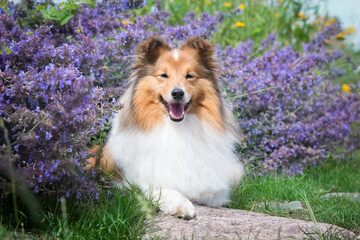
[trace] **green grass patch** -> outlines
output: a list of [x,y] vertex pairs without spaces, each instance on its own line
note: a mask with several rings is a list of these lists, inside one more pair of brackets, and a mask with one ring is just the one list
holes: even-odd
[[48,220],[51,224],[49,225],[48,234],[51,238],[72,239],[141,239],[146,232],[149,218],[151,218],[155,211],[155,209],[148,200],[146,200],[139,190],[133,188],[125,190],[125,193],[116,189],[112,190],[110,198],[106,192],[100,198],[100,202],[91,206],[89,210],[85,212],[77,219],[69,219],[67,220],[63,213],[61,218],[49,216]]
[[[4,226],[0,226],[0,238],[5,236],[10,239],[66,239],[64,240],[79,239],[142,239],[148,230],[152,218],[156,212],[157,206],[152,204],[150,200],[146,199],[142,193],[136,188],[129,188],[121,190],[116,188],[112,188],[100,194],[98,201],[94,202],[84,203],[83,205],[69,206],[64,198],[62,198],[57,211],[45,213],[43,220],[44,229],[29,229],[25,230],[20,228],[12,229],[8,229]],[[19,238],[18,232],[22,233]]]
[[[309,168],[305,170],[303,175],[290,177],[280,175],[249,177],[245,177],[243,183],[235,188],[233,192],[232,202],[228,207],[266,213],[272,215],[295,218],[311,221],[315,220],[310,216],[313,211],[316,221],[329,223],[346,228],[356,233],[360,233],[360,202],[355,200],[344,198],[334,197],[327,199],[320,197],[326,193],[335,192],[360,192],[360,153],[354,155],[352,160],[335,160],[330,158],[321,166]],[[296,210],[290,211],[269,203],[273,202],[280,202],[297,201],[301,201],[305,210]],[[305,203],[307,200],[311,210]]]
[[2,225],[0,225],[0,239],[4,239],[5,237],[8,233],[7,229]]

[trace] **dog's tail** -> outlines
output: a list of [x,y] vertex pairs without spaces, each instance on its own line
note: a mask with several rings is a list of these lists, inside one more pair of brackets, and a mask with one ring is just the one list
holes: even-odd
[[107,173],[110,173],[114,175],[114,176],[117,181],[121,181],[122,177],[120,170],[118,169],[112,156],[106,145],[102,148],[98,145],[95,145],[89,149],[89,153],[93,154],[96,157],[92,157],[86,160],[90,163],[85,167],[88,169],[98,167]]

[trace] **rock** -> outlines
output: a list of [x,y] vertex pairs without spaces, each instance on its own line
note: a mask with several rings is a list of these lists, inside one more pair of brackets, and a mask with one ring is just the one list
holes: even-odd
[[290,210],[303,210],[303,207],[300,201],[292,201],[288,203],[283,206],[283,208]]
[[263,207],[267,206],[271,208],[280,208],[282,209],[291,211],[296,210],[303,210],[303,207],[300,201],[293,201],[289,202],[268,202],[266,203],[262,202],[258,204],[258,207]]
[[322,198],[337,197],[343,197],[352,199],[360,201],[360,193],[344,193],[341,192],[337,193],[329,193],[321,196]]
[[[187,220],[177,218],[173,216],[167,215],[160,213],[154,218],[154,230],[146,235],[144,239],[149,239],[153,237],[158,237],[161,239],[240,239],[256,239],[260,240],[283,239],[303,239],[307,235],[302,231],[314,233],[317,229],[312,222],[308,222],[301,220],[272,216],[260,213],[251,212],[247,211],[223,208],[213,208],[202,206],[195,206],[197,216],[195,219]],[[317,223],[318,229],[323,233],[328,230],[334,232],[341,232],[343,236],[352,237],[356,237],[352,232],[330,224],[321,223]]]

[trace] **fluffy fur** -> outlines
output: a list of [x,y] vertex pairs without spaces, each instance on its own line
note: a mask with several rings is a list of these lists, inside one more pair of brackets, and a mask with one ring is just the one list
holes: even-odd
[[198,37],[194,37],[187,40],[181,48],[173,50],[160,38],[152,38],[139,44],[134,62],[130,85],[121,100],[125,106],[115,117],[109,139],[104,148],[104,156],[101,161],[102,166],[120,169],[123,175],[130,183],[138,185],[144,192],[150,194],[161,202],[161,210],[171,215],[194,217],[195,213],[192,202],[213,206],[220,206],[228,201],[230,187],[239,181],[244,172],[243,166],[238,160],[234,153],[234,145],[238,139],[238,133],[232,114],[226,107],[220,96],[221,92],[217,78],[217,64],[214,58],[214,51],[212,45]]

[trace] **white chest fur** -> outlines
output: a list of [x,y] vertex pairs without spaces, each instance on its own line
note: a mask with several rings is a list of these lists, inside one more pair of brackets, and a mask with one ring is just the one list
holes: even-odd
[[150,187],[154,189],[174,189],[186,197],[194,201],[202,202],[203,196],[207,194],[214,194],[220,191],[228,192],[231,182],[241,178],[243,171],[242,165],[238,163],[238,161],[233,151],[235,140],[231,133],[220,134],[213,129],[206,123],[201,121],[194,115],[187,115],[184,121],[179,123],[173,122],[166,117],[164,124],[156,127],[150,132],[141,132],[135,129],[128,129],[124,131],[120,131],[118,126],[120,114],[114,120],[113,129],[108,144],[110,150],[118,167],[122,169],[125,177],[129,182],[137,185],[144,191]]

